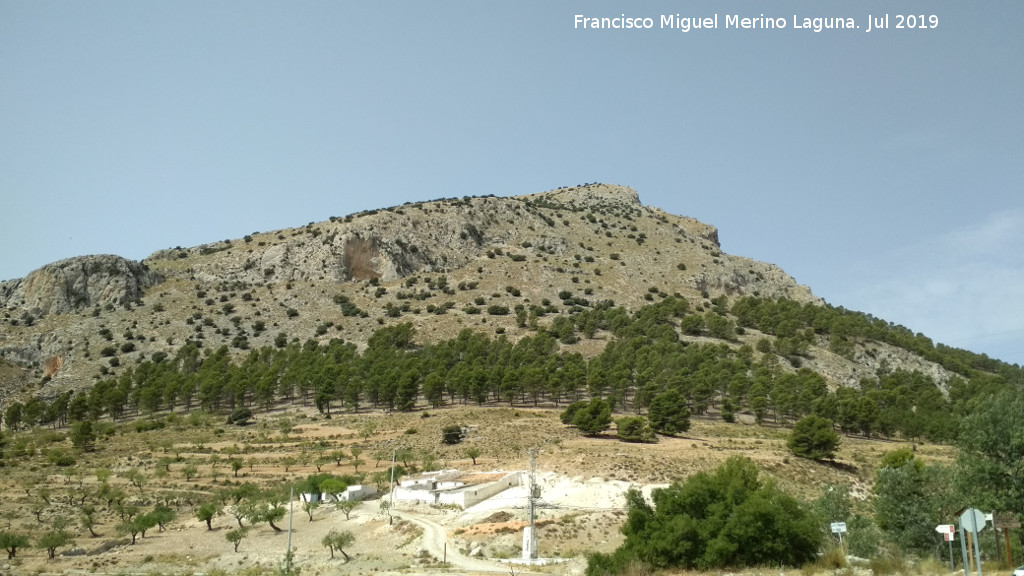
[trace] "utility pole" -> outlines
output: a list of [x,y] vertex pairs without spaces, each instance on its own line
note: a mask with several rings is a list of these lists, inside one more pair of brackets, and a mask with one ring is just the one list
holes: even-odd
[[391,471],[390,486],[389,490],[390,494],[390,505],[393,506],[394,484],[395,471],[397,454],[397,447],[393,452],[393,461]]
[[292,556],[291,545],[292,525],[293,511],[294,489],[294,485],[290,486],[289,509],[289,520],[288,533],[287,548],[285,562],[285,570],[286,574],[292,574]]
[[535,512],[534,513],[535,491],[535,450],[532,449],[528,451],[530,459],[529,492],[528,496],[529,506],[529,519],[531,532],[534,528]]
[[394,486],[395,478],[395,470],[397,462],[397,448],[395,448],[393,452],[393,460],[391,470],[391,477],[389,491],[390,501],[388,505],[389,526],[393,523],[393,518],[391,515],[393,508],[395,484]]
[[523,551],[522,559],[527,560],[537,559],[538,555],[537,551],[538,543],[535,527],[535,501],[540,495],[540,490],[536,483],[535,472],[535,458],[536,450],[530,449],[528,452],[530,459],[530,470],[528,478],[528,493],[527,493],[529,513],[529,526],[524,528]]

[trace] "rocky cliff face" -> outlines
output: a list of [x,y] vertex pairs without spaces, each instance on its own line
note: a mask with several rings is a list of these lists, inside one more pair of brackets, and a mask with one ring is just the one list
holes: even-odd
[[38,315],[65,314],[91,307],[104,305],[123,306],[138,302],[142,297],[145,289],[160,282],[163,278],[143,264],[113,255],[93,255],[67,259],[50,264],[30,273],[26,278],[0,283],[0,307],[20,309]]
[[[453,338],[464,328],[500,333],[513,340],[534,333],[509,311],[550,305],[558,311],[536,319],[542,327],[570,311],[561,294],[634,310],[672,294],[684,296],[697,310],[710,310],[712,298],[754,296],[820,303],[808,287],[799,285],[778,266],[721,252],[716,227],[641,204],[637,192],[627,187],[592,184],[509,198],[484,197],[440,199],[354,214],[300,227],[253,234],[237,240],[157,251],[141,264],[115,256],[85,256],[49,264],[22,279],[0,283],[0,362],[7,362],[18,382],[0,375],[0,396],[32,393],[51,396],[68,389],[89,387],[96,378],[114,376],[144,359],[173,356],[185,341],[210,349],[226,346],[238,356],[260,346],[272,346],[279,333],[297,341],[341,338],[360,346],[381,326],[412,321],[422,342]],[[829,355],[822,342],[821,368],[835,385],[854,383],[864,372],[856,362]],[[569,348],[588,356],[601,352],[607,337],[582,340]],[[503,316],[484,313],[493,306],[507,311]],[[741,341],[753,345],[759,336],[750,333]],[[42,386],[26,386],[26,374]]]

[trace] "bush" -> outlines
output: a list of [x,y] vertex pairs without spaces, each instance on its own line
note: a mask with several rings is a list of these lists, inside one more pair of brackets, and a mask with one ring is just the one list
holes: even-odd
[[630,442],[657,442],[657,439],[646,417],[638,416],[632,417],[628,416],[616,420],[617,430],[617,437],[622,440]]
[[665,392],[654,397],[649,405],[648,418],[652,427],[656,432],[667,435],[673,435],[690,430],[690,411],[680,393],[674,389]]
[[819,550],[822,534],[816,515],[811,513],[796,499],[784,493],[773,484],[761,485],[755,464],[748,458],[733,456],[712,473],[702,472],[652,493],[653,507],[638,489],[630,489],[626,495],[628,517],[622,531],[626,538],[623,544],[612,555],[595,555],[588,560],[587,576],[623,573],[625,567],[639,560],[651,564],[654,569],[677,568],[705,571],[727,567],[801,565],[814,560]]
[[571,425],[576,412],[587,405],[586,401],[579,400],[581,401],[576,401],[568,405],[564,411],[560,415],[560,420],[562,424]]
[[797,422],[787,441],[787,446],[794,455],[801,457],[815,460],[830,459],[834,457],[840,441],[839,435],[834,430],[832,421],[818,416],[810,415]]
[[450,425],[444,427],[442,431],[442,440],[444,444],[453,445],[461,443],[465,437],[465,430],[463,426],[459,425]]
[[155,420],[141,419],[133,422],[131,427],[137,432],[143,432],[161,429],[165,427],[164,421],[160,420]]
[[594,398],[576,411],[573,416],[572,424],[584,434],[590,436],[599,434],[608,428],[611,423],[611,408],[609,404],[600,398]]
[[250,423],[253,416],[252,411],[247,408],[241,407],[235,409],[228,418],[227,423],[239,426],[244,426]]

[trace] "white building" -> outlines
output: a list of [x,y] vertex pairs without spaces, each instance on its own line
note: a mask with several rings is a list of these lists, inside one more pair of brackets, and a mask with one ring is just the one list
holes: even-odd
[[345,491],[337,494],[319,493],[300,493],[300,501],[318,503],[349,500],[356,501],[360,501],[376,495],[378,490],[372,485],[353,485],[347,487]]
[[445,505],[454,505],[465,509],[510,488],[520,485],[521,472],[497,472],[481,474],[464,474],[456,470],[447,470],[420,474],[402,481],[394,490],[394,499],[398,501]]

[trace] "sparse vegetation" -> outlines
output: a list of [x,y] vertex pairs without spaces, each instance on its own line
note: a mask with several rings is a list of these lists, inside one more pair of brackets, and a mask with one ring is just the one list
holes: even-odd
[[[1008,466],[1020,456],[987,439],[1013,436],[999,423],[1021,421],[1013,395],[1021,370],[979,355],[938,345],[902,327],[839,308],[757,296],[779,293],[760,265],[737,265],[694,225],[669,218],[671,238],[651,227],[664,222],[629,206],[515,201],[519,210],[488,224],[490,204],[505,206],[503,199],[445,201],[339,218],[330,224],[257,235],[243,243],[174,250],[150,263],[168,278],[137,301],[90,303],[77,314],[49,315],[3,310],[4,336],[12,343],[42,331],[68,339],[68,358],[40,360],[24,379],[6,356],[0,365],[19,391],[3,399],[1,542],[13,541],[8,555],[30,565],[24,572],[48,571],[41,536],[62,531],[91,548],[135,541],[126,559],[169,572],[154,549],[192,534],[216,543],[218,556],[235,548],[241,574],[274,536],[286,498],[281,489],[328,469],[338,481],[318,484],[324,494],[360,484],[387,490],[392,449],[403,457],[396,476],[453,465],[522,463],[525,448],[540,447],[540,467],[568,475],[600,476],[639,484],[668,482],[712,469],[736,452],[755,454],[763,477],[807,501],[817,497],[824,482],[859,486],[847,515],[851,547],[881,570],[898,565],[885,551],[927,554],[934,532],[963,502],[968,483],[980,502],[1019,513],[1021,481]],[[396,277],[377,274],[374,257],[395,247],[376,239],[353,240],[341,259],[346,224],[357,221],[378,238],[388,238],[390,217],[426,229],[422,216],[443,210],[470,219],[454,228],[458,253],[432,245],[407,229]],[[330,515],[352,517],[355,557],[370,573],[385,562],[365,553],[364,525],[395,519],[391,529],[418,545],[400,511],[347,501],[308,509],[306,554],[317,547]],[[634,521],[618,510],[543,525],[545,542],[563,542],[557,554],[568,557],[615,539],[620,523]],[[808,416],[827,422],[841,444],[823,452],[805,435],[793,453],[836,460],[827,464],[788,455],[786,438],[799,437]],[[62,568],[112,572],[119,568],[111,556],[63,557]],[[155,538],[146,534],[159,510],[177,512],[179,525]],[[264,267],[261,251],[286,241],[290,257]],[[615,568],[657,569],[660,561],[638,556]],[[908,355],[938,363],[926,373],[899,359]],[[835,386],[849,365],[857,365],[857,386]],[[637,443],[662,438],[659,446],[624,445],[605,432],[614,420],[616,437]],[[919,451],[881,458],[883,450],[913,443]],[[961,459],[954,469],[952,442],[959,442]],[[838,563],[825,546],[821,562]],[[89,382],[85,387],[62,388],[69,381]],[[209,280],[228,269],[232,280]],[[513,547],[487,555],[516,555]]]

